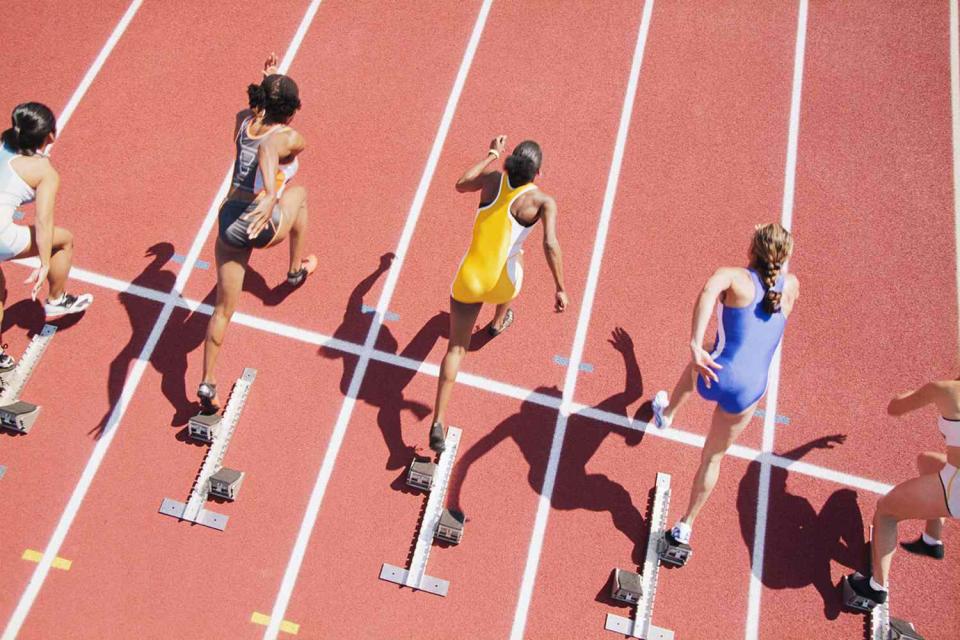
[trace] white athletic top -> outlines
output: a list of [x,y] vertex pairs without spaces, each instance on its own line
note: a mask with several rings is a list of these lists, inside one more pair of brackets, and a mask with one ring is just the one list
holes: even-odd
[[938,425],[941,432],[945,437],[947,446],[952,447],[960,447],[960,420],[954,420],[938,416]]
[[22,204],[32,202],[35,198],[35,190],[28,185],[16,172],[11,165],[12,160],[19,156],[4,145],[0,145],[0,234],[13,222],[13,214]]

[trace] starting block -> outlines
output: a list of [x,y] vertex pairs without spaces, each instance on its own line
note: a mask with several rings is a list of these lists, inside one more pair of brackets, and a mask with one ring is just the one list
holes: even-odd
[[434,537],[437,539],[453,544],[459,544],[463,536],[465,520],[465,516],[462,512],[448,509],[444,509],[440,517]]
[[665,534],[671,492],[669,474],[657,473],[653,504],[649,516],[650,528],[642,574],[622,570],[618,568],[614,570],[611,597],[635,606],[635,617],[629,618],[614,614],[606,614],[605,629],[621,635],[648,640],[674,640],[673,630],[658,627],[652,624],[652,619],[660,562],[660,545]]
[[188,436],[196,440],[210,444],[212,444],[219,433],[222,417],[218,414],[199,414],[190,418],[188,424]]
[[682,567],[687,563],[692,555],[692,549],[690,545],[674,540],[669,531],[665,531],[658,544],[658,555],[661,561],[674,566]]
[[[435,535],[454,543],[458,543],[463,533],[462,513],[459,518],[453,517],[453,512],[443,508],[443,502],[451,474],[461,435],[461,429],[452,426],[447,429],[445,441],[445,450],[431,476],[433,483],[419,531],[413,556],[408,569],[385,563],[382,566],[379,578],[383,580],[441,596],[446,596],[449,588],[449,581],[426,575],[426,566]],[[441,521],[446,523],[441,537]],[[445,521],[446,514],[450,514]]]
[[[224,411],[222,419],[218,416],[195,416],[190,422],[191,437],[196,423],[200,430],[207,428],[213,435],[211,443],[186,503],[165,497],[158,510],[162,514],[213,528],[221,531],[225,529],[229,517],[205,509],[204,505],[210,493],[229,500],[234,500],[244,477],[244,472],[222,467],[222,463],[230,441],[236,428],[252,384],[257,374],[256,369],[246,368],[234,386]],[[217,418],[207,421],[198,418]]]
[[432,488],[437,466],[431,459],[419,456],[415,456],[407,473],[406,484],[414,488],[429,492]]
[[0,372],[0,427],[24,434],[29,432],[39,415],[42,407],[20,400],[20,396],[45,350],[56,331],[56,327],[52,325],[45,325],[39,334],[35,335],[14,368]]

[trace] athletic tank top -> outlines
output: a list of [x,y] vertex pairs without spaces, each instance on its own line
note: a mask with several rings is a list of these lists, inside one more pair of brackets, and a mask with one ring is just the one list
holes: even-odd
[[504,266],[508,260],[521,252],[523,243],[533,227],[524,227],[516,220],[511,212],[511,205],[521,195],[537,187],[531,182],[516,188],[511,187],[507,173],[502,174],[498,195],[493,202],[478,209],[474,224],[471,244],[464,258],[462,267],[486,274],[492,279],[491,286],[497,281]]
[[23,204],[31,202],[35,199],[35,191],[16,172],[11,165],[12,160],[19,156],[5,145],[0,145],[0,231],[4,230],[8,225],[13,223],[13,213]]
[[950,447],[960,447],[960,420],[954,420],[939,416],[938,419],[938,426],[946,441],[946,445]]
[[[264,191],[263,178],[259,169],[258,152],[260,144],[271,135],[285,127],[281,125],[277,125],[261,136],[253,137],[249,135],[248,128],[253,119],[249,117],[244,120],[239,129],[236,139],[236,156],[232,181],[233,189],[249,193],[253,197],[258,196]],[[280,165],[275,178],[278,198],[282,193],[287,182],[294,177],[299,167],[298,159],[294,158],[291,162]]]
[[[753,269],[748,270],[755,287],[754,300],[744,308],[730,307],[720,303],[717,310],[718,318],[717,342],[712,357],[725,366],[733,362],[738,369],[745,368],[766,373],[784,332],[787,317],[780,311],[770,314],[763,309],[762,303],[765,293],[762,281]],[[785,276],[781,274],[774,285],[774,290],[782,292]]]

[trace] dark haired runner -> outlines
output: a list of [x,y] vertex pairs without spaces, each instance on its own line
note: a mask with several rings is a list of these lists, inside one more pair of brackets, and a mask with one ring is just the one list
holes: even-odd
[[215,308],[209,322],[204,347],[203,378],[197,391],[204,413],[218,412],[220,404],[216,389],[215,366],[228,324],[236,308],[252,248],[271,248],[290,236],[290,256],[287,284],[295,287],[301,285],[318,264],[315,255],[302,256],[307,227],[306,189],[302,186],[286,187],[299,168],[298,156],[305,149],[305,139],[288,124],[301,106],[297,84],[290,78],[277,73],[277,57],[272,53],[265,62],[262,83],[248,86],[249,106],[253,114],[242,121],[236,135],[236,157],[231,188],[219,212],[219,231],[215,249],[218,279]]
[[506,330],[514,320],[511,302],[520,292],[523,276],[523,242],[537,221],[543,221],[543,248],[556,285],[555,310],[562,313],[570,303],[564,287],[561,251],[557,235],[557,207],[554,199],[537,188],[533,183],[540,170],[543,153],[535,141],[522,141],[505,160],[503,174],[493,165],[506,150],[506,136],[500,135],[492,141],[485,157],[466,171],[457,182],[456,189],[462,193],[481,191],[480,204],[474,224],[472,242],[461,263],[451,289],[450,340],[440,371],[433,421],[429,435],[429,447],[438,454],[444,451],[444,424],[446,410],[461,361],[469,345],[473,327],[484,302],[497,305],[488,331],[495,336]]
[[[72,295],[64,290],[72,264],[74,238],[69,230],[54,226],[54,205],[60,182],[59,176],[46,152],[56,137],[56,119],[51,110],[41,103],[29,102],[18,105],[12,112],[11,127],[3,131],[0,152],[0,261],[38,256],[41,266],[32,272],[26,282],[34,284],[30,295],[35,301],[45,280],[49,283],[49,295],[44,308],[47,318],[84,311],[93,301],[92,294]],[[20,206],[36,200],[36,224],[28,226],[15,224],[12,216]],[[0,372],[14,366],[13,359],[0,351]],[[5,279],[0,271],[0,301],[5,303],[7,294]]]

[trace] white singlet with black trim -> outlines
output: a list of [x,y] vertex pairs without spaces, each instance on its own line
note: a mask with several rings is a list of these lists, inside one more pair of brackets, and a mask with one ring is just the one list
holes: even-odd
[[20,206],[34,201],[36,195],[35,190],[26,183],[14,169],[11,163],[19,155],[3,144],[0,148],[0,261],[8,260],[22,253],[29,246],[30,236],[29,227],[15,224],[13,218],[14,214]]

